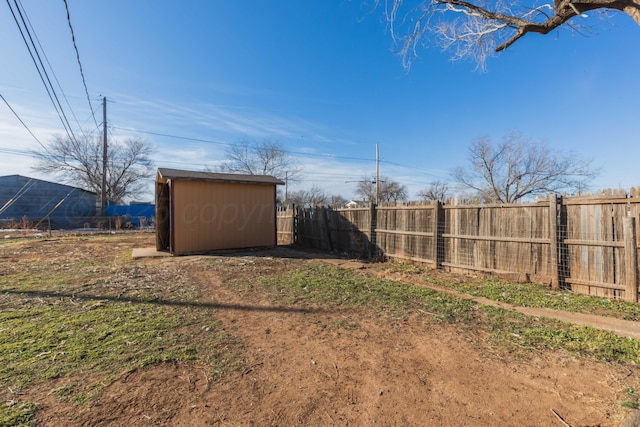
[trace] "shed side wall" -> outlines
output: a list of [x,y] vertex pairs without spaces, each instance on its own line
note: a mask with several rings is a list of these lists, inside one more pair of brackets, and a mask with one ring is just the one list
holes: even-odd
[[270,185],[207,182],[203,181],[174,181],[173,205],[175,210],[174,217],[174,253],[183,254],[225,249],[272,246],[276,245],[274,187]]

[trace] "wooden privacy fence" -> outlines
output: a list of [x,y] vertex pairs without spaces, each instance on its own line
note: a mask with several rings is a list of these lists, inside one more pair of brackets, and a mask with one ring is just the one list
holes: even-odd
[[506,279],[547,284],[554,288],[566,288],[584,294],[638,302],[638,228],[635,223],[640,216],[640,196],[632,189],[630,197],[625,194],[594,197],[551,197],[532,203],[502,204],[443,204],[436,202],[417,204],[398,204],[339,209],[320,207],[278,211],[279,242],[300,244],[307,247],[364,258],[396,258],[424,263],[434,268],[457,272],[478,272],[497,275]]

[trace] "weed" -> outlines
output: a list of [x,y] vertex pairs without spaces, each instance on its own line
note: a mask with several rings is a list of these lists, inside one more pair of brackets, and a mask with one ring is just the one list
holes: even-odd
[[634,388],[630,388],[626,387],[623,391],[628,397],[628,398],[620,403],[621,407],[629,409],[638,409],[640,408],[638,392]]
[[360,324],[356,321],[351,320],[347,319],[341,319],[332,323],[333,326],[338,329],[349,330],[355,330],[359,328]]

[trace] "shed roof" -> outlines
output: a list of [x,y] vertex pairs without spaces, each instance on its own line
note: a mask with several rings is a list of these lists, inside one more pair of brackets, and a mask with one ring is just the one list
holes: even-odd
[[264,175],[232,174],[183,170],[166,168],[158,168],[158,177],[164,180],[172,179],[175,180],[193,180],[215,182],[238,183],[254,184],[277,185],[284,185],[284,182],[272,176]]

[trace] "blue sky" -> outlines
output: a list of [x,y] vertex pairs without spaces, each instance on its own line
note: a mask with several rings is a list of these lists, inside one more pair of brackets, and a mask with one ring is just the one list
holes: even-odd
[[[457,166],[465,166],[468,146],[478,137],[490,134],[495,140],[513,129],[558,149],[590,159],[603,170],[591,189],[640,186],[640,86],[636,82],[640,65],[640,28],[628,16],[617,13],[602,21],[594,20],[595,35],[583,36],[563,30],[544,36],[531,34],[489,61],[487,73],[475,72],[475,64],[450,61],[449,54],[432,45],[420,50],[411,70],[406,71],[397,55],[381,10],[372,11],[363,0],[227,0],[169,2],[162,0],[67,0],[92,106],[99,124],[102,120],[101,96],[107,96],[111,139],[146,135],[156,147],[155,166],[200,170],[224,160],[226,146],[243,138],[279,140],[302,163],[303,179],[292,190],[318,185],[329,193],[354,198],[355,181],[375,172],[375,143],[380,148],[380,173],[406,185],[412,198],[432,180],[443,180]],[[63,130],[5,2],[0,7],[0,92],[42,142]],[[95,130],[71,38],[63,1],[23,0],[22,4],[70,104],[63,103],[69,117],[73,113],[82,127]],[[39,145],[4,104],[0,102],[0,175],[19,174],[44,178],[31,170],[34,160],[23,153]],[[135,132],[126,129],[206,140],[201,142]]]

